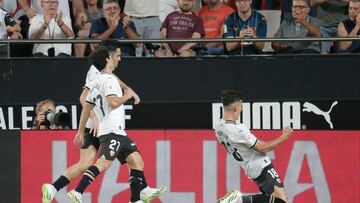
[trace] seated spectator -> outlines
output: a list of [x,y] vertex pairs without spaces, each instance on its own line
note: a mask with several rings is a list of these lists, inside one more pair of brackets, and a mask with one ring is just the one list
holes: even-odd
[[[178,0],[178,3],[180,10],[169,14],[166,18],[161,28],[161,39],[172,38],[201,38],[204,34],[204,29],[202,19],[194,14],[191,10],[193,8],[194,0]],[[170,56],[177,55],[185,57],[197,55],[194,49],[197,43],[163,43],[161,49],[155,52],[155,56]]]
[[[91,33],[90,31],[91,38],[104,40],[113,38],[116,39],[138,39],[138,37],[134,23],[130,21],[130,16],[124,16],[121,21],[120,14],[120,9],[119,5],[116,0],[104,0],[103,9],[104,17],[94,21],[91,27]],[[130,44],[121,44],[122,56],[135,56],[135,49],[134,45]]]
[[[317,17],[320,23],[320,30],[323,37],[334,37],[338,36],[337,31],[337,30],[339,23],[346,19],[347,17],[346,13],[348,9],[348,4],[349,0],[310,0],[310,5],[313,6],[317,6]],[[324,54],[330,53],[331,48],[333,45],[333,43],[328,41],[323,41],[322,43],[321,52]]]
[[[355,37],[360,35],[360,0],[350,0],[349,5],[349,18],[341,22],[340,23],[338,27],[338,35],[341,37]],[[340,52],[349,53],[360,53],[360,41],[340,41],[339,44]]]
[[[43,14],[39,14],[32,18],[30,22],[29,33],[29,39],[72,39],[74,35],[72,30],[70,18],[63,16],[61,11],[58,10],[59,1],[55,0],[42,0],[41,3],[43,10]],[[46,56],[58,56],[62,57],[71,55],[71,44],[59,44],[34,44],[33,55],[37,57]]]
[[[274,37],[279,38],[290,38],[313,37],[321,37],[319,22],[316,18],[309,16],[310,7],[309,6],[308,0],[293,0],[292,7],[292,19],[284,19]],[[320,53],[320,43],[315,41],[299,41],[295,42],[287,42],[289,43],[281,42],[273,42],[272,47],[276,53],[281,53],[289,53],[287,54],[296,53]]]
[[[17,39],[22,36],[20,34],[21,29],[19,25],[16,23],[14,19],[10,17],[8,13],[4,10],[3,9],[3,2],[4,1],[0,0],[0,40],[7,40],[9,35],[11,39]],[[9,53],[8,52],[8,44],[0,44],[0,57],[7,57]]]
[[[267,31],[267,24],[264,16],[258,12],[251,9],[252,0],[235,0],[237,11],[228,16],[224,24],[224,37],[229,38],[238,38],[242,39],[247,38],[255,38],[259,37],[263,38],[266,37]],[[227,50],[230,55],[248,55],[257,54],[261,53],[264,46],[264,42],[254,42],[256,43],[248,42],[229,42],[225,44]]]
[[[94,21],[103,17],[101,8],[102,4],[100,0],[86,0],[85,2],[84,0],[85,13],[79,15],[76,20],[76,26],[78,31],[77,34],[77,38],[80,39],[89,39],[90,35],[91,25]],[[94,49],[91,45],[87,44],[76,43],[74,46],[75,56],[78,57],[83,57],[85,56],[85,52],[89,53]]]
[[[202,7],[198,15],[202,18],[205,31],[205,38],[222,38],[223,36],[223,25],[225,20],[227,16],[234,12],[232,8],[221,2],[221,0],[209,0],[207,5]],[[206,43],[205,45],[207,49],[207,53],[211,55],[222,54],[224,50],[223,43],[219,42],[212,42],[210,43]]]

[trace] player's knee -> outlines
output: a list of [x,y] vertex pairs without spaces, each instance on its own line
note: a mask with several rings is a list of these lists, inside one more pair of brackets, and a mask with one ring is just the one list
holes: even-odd
[[102,158],[98,159],[95,165],[96,165],[100,172],[107,170],[111,165],[112,163],[112,161],[104,159],[106,158],[104,157],[100,157]]

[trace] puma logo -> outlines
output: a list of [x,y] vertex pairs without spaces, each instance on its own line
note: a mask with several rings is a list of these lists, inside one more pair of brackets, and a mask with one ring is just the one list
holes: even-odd
[[326,112],[323,111],[313,104],[308,102],[305,102],[303,105],[303,112],[313,112],[314,114],[323,116],[326,121],[330,126],[331,129],[333,129],[333,123],[332,125],[330,114],[334,106],[337,105],[338,102],[336,101],[334,101],[331,106],[329,110]]

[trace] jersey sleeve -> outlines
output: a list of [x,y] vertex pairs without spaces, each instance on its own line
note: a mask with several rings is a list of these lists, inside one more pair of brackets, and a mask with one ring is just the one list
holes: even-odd
[[122,96],[118,94],[122,91],[118,80],[114,76],[110,76],[105,80],[107,80],[105,84],[105,95],[106,97],[113,96]]
[[97,79],[99,75],[99,72],[96,71],[92,68],[91,67],[87,74],[84,87],[83,88],[90,90],[92,86],[93,82],[94,84],[95,79]]
[[95,106],[95,105],[94,101],[97,99],[94,97],[94,92],[93,91],[95,90],[91,90],[87,96],[86,98],[86,102],[94,106]]
[[[256,136],[252,134],[248,128],[244,127],[238,127],[240,128],[236,128],[237,132],[232,132],[237,135],[233,137],[233,141],[237,143],[243,144],[247,146],[249,148],[253,148],[256,144],[258,140]],[[235,130],[234,128],[233,130]]]

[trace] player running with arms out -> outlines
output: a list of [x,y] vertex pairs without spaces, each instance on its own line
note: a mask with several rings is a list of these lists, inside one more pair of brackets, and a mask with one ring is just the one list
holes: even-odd
[[266,153],[272,150],[287,139],[294,131],[289,127],[284,128],[282,135],[273,140],[265,142],[260,140],[254,135],[250,131],[246,126],[237,122],[239,120],[242,109],[243,97],[238,91],[232,90],[222,90],[222,100],[224,112],[223,117],[215,128],[215,134],[221,144],[226,148],[227,152],[231,155],[238,161],[248,177],[254,181],[258,186],[262,194],[251,195],[247,196],[242,196],[239,190],[235,190],[229,193],[225,196],[217,201],[217,203],[270,203],[285,203],[288,201],[286,192],[283,184],[280,179],[280,178]]
[[[91,54],[98,60],[101,73],[100,77],[94,81],[81,114],[79,130],[74,142],[80,146],[83,144],[85,123],[89,117],[90,113],[94,106],[101,109],[104,116],[100,123],[98,136],[100,141],[100,148],[97,160],[95,164],[91,166],[86,170],[77,187],[68,193],[70,199],[74,202],[82,202],[81,197],[84,191],[99,174],[109,168],[113,160],[117,157],[121,163],[128,163],[130,170],[130,176],[129,180],[131,192],[131,202],[144,202],[148,201],[152,198],[160,196],[164,192],[165,188],[159,189],[154,189],[147,187],[146,180],[143,171],[144,164],[135,144],[127,135],[124,129],[124,103],[135,96],[131,88],[125,89],[123,93],[120,87],[118,78],[112,73],[117,66],[121,52],[118,47],[115,52],[108,52],[106,48],[100,47]],[[143,198],[140,200],[144,193],[151,193],[150,199]]]

